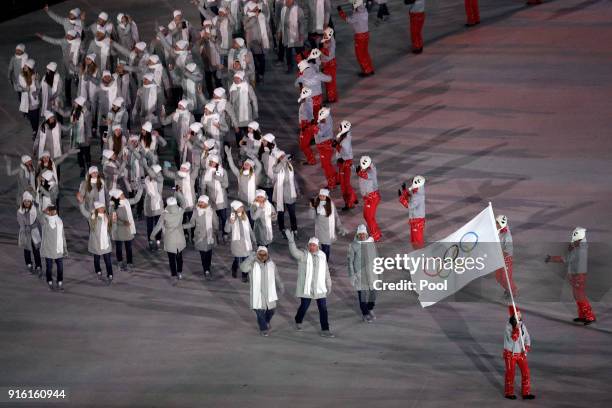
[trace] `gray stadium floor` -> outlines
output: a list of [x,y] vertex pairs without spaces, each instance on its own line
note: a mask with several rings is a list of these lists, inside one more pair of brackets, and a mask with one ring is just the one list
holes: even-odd
[[[612,38],[612,9],[607,1],[558,0],[530,9],[520,1],[483,0],[481,6],[482,24],[474,29],[464,29],[463,1],[428,2],[425,53],[417,57],[408,53],[407,14],[402,2],[390,1],[391,22],[372,29],[372,52],[377,75],[357,80],[349,28],[337,19],[340,103],[333,106],[334,118],[352,120],[356,154],[369,153],[378,165],[383,199],[378,215],[384,232],[383,254],[408,240],[405,210],[396,202],[396,186],[415,172],[428,176],[428,239],[438,239],[457,228],[492,201],[496,210],[508,214],[516,243],[525,247],[525,256],[515,259],[515,277],[525,297],[519,298],[534,342],[529,358],[537,407],[608,407],[611,403],[612,360],[609,286],[603,287],[593,305],[599,322],[587,328],[570,323],[575,313],[566,285],[558,284],[559,295],[544,301],[543,277],[563,279],[561,270],[542,264],[538,244],[564,242],[575,224],[589,228],[589,241],[607,244],[612,239],[611,138],[612,60],[608,38]],[[215,251],[216,281],[202,284],[197,253],[186,251],[186,280],[177,287],[170,286],[165,256],[150,256],[143,235],[137,236],[134,274],[116,273],[116,283],[107,288],[92,275],[92,259],[86,252],[86,224],[74,207],[73,195],[79,181],[75,158],[63,165],[63,219],[69,225],[64,294],[53,293],[23,270],[14,221],[14,180],[5,178],[1,186],[0,260],[0,387],[65,387],[70,398],[57,406],[94,407],[189,407],[202,406],[280,407],[365,405],[386,407],[509,406],[522,403],[503,400],[502,335],[507,314],[492,275],[481,279],[481,294],[477,299],[463,298],[422,309],[412,294],[381,292],[376,310],[379,318],[372,326],[360,322],[355,296],[343,270],[347,237],[333,247],[334,292],[329,300],[330,320],[337,339],[319,338],[316,311],[311,308],[303,333],[295,333],[290,326],[298,303],[294,297],[295,267],[282,240],[274,244],[271,251],[288,289],[280,301],[271,338],[259,337],[246,286],[229,277],[230,258],[225,247]],[[296,154],[296,94],[290,77],[270,65],[266,83],[260,90],[262,127],[280,137],[283,148]],[[15,43],[24,42],[40,67],[60,52],[35,39],[35,31],[61,36],[61,28],[39,12],[0,24],[0,69],[5,68]],[[28,126],[18,113],[14,94],[4,86],[0,91],[0,152],[16,160],[30,144]],[[165,22],[175,5],[183,7],[195,23],[196,15],[187,2],[109,1],[102,6],[113,15],[125,10],[135,18],[145,39],[151,35],[155,19]],[[324,181],[319,168],[302,169],[300,183],[312,194]],[[102,3],[69,1],[53,9],[63,11],[77,5],[95,15]],[[342,217],[351,230],[362,220],[359,212]],[[302,242],[313,226],[302,216]],[[606,250],[594,262],[606,273]],[[4,404],[13,407],[38,405],[27,402]],[[391,272],[389,280],[400,279],[399,273]]]

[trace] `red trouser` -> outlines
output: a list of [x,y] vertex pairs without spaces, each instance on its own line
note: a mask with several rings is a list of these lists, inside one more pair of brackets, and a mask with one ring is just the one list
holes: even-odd
[[[515,283],[513,280],[513,260],[512,256],[504,253],[504,259],[507,271],[508,271],[508,276],[511,285],[512,295],[515,296],[517,292]],[[501,268],[496,271],[496,278],[497,282],[501,285],[504,290],[509,291],[508,286],[504,270],[505,269]]]
[[355,54],[358,62],[361,67],[363,73],[368,74],[372,73],[374,70],[371,59],[368,49],[369,37],[369,31],[364,33],[358,33],[354,34]]
[[317,120],[319,111],[322,105],[322,95],[315,95],[317,96],[312,96],[313,106],[313,115],[315,120]]
[[338,163],[338,170],[341,189],[343,198],[345,202],[345,206],[350,208],[354,208],[357,198],[354,190],[351,184],[352,164],[353,160],[345,160],[341,163]]
[[467,24],[475,24],[480,22],[479,9],[478,0],[464,0],[465,7],[467,19]]
[[319,153],[320,162],[326,178],[327,180],[328,189],[332,190],[336,187],[338,176],[335,168],[332,164],[332,159],[333,149],[331,140],[327,140],[327,141],[317,144],[317,149]]
[[507,350],[504,350],[503,354],[505,365],[505,387],[504,391],[505,395],[514,395],[514,388],[515,366],[518,365],[521,372],[521,392],[522,396],[530,394],[530,377],[528,364],[526,354],[524,353],[513,353]]
[[410,21],[410,28],[412,45],[412,49],[419,49],[423,48],[423,39],[422,32],[425,19],[425,15],[424,11],[419,13],[409,13]]
[[325,85],[327,97],[327,101],[331,103],[332,102],[337,102],[338,98],[337,94],[336,75],[337,68],[336,64],[336,60],[335,58],[330,61],[322,63],[322,70],[325,75],[329,75],[332,78],[330,82],[326,82]]
[[568,279],[572,287],[573,293],[574,298],[576,302],[578,311],[578,317],[584,319],[588,321],[594,321],[596,318],[593,312],[585,292],[586,284],[586,273],[579,273],[577,274],[569,274]]
[[377,242],[381,239],[382,235],[376,220],[376,215],[377,207],[381,200],[380,195],[378,191],[374,191],[363,197],[364,200],[363,215],[369,230],[371,237]]
[[299,144],[300,148],[304,154],[308,163],[312,165],[317,163],[313,152],[310,146],[311,141],[314,136],[313,130],[313,126],[310,121],[306,120],[301,120],[300,125]]
[[424,247],[424,236],[425,218],[412,218],[409,219],[411,243],[414,249],[418,249]]

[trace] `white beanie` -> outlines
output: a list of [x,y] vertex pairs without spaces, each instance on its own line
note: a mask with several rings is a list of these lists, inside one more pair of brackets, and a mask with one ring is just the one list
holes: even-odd
[[231,202],[231,206],[232,210],[236,211],[240,208],[243,207],[243,203],[237,200],[235,200]]
[[100,208],[104,208],[105,206],[106,205],[102,202],[96,201],[94,203],[94,207],[96,210]]
[[32,160],[31,156],[27,155],[22,155],[21,158],[21,162],[22,164],[26,164],[28,162],[32,161]]
[[139,50],[140,51],[144,51],[146,47],[146,43],[141,41],[135,44],[135,48]]
[[319,239],[315,237],[311,237],[308,242],[308,244],[317,244],[315,245],[319,246]]
[[114,154],[114,151],[109,149],[104,149],[102,153],[103,157],[105,157],[107,159],[111,159]]
[[182,11],[178,9],[177,9],[173,11],[173,17],[181,16],[182,15]]
[[191,124],[189,128],[190,130],[196,133],[200,132],[203,126],[201,122],[195,122]]
[[33,201],[33,197],[31,193],[27,191],[23,191],[25,192],[22,195],[22,201]]
[[96,59],[96,55],[95,53],[91,53],[86,55],[86,59],[89,59],[93,61],[94,63]]
[[35,65],[35,61],[32,59],[28,59],[25,63],[25,65],[31,69],[33,69]]
[[209,197],[206,195],[200,195],[198,198],[198,202],[200,202],[208,204],[209,202]]
[[213,94],[218,97],[221,98],[224,96],[225,96],[226,92],[224,88],[220,87],[215,89],[214,88]]
[[108,19],[108,14],[105,12],[101,12],[100,14],[99,12],[98,18],[103,19],[101,20],[107,21]]
[[45,157],[49,157],[50,159],[51,155],[50,152],[47,150],[45,150],[45,152],[44,150],[40,156],[40,158]]
[[77,33],[76,31],[71,29],[66,32],[66,36],[67,35],[71,37],[75,38],[77,37]]
[[245,46],[245,41],[244,39],[240,37],[237,37],[233,39],[239,46],[241,48]]
[[319,195],[323,195],[324,196],[329,197],[330,193],[329,189],[323,188],[321,190],[320,188]]
[[245,71],[236,71],[233,76],[234,78],[238,78],[242,80],[243,80],[245,75],[244,72]]
[[257,189],[255,192],[255,197],[258,198],[258,197],[267,198],[267,195],[265,191],[261,189]]
[[257,252],[263,252],[268,253],[268,248],[265,246],[258,246],[256,253]]
[[216,163],[219,163],[219,157],[216,155],[210,155],[208,158],[208,160]]
[[74,99],[74,101],[76,104],[82,107],[83,107],[86,101],[85,97],[81,96],[78,97]]
[[152,169],[154,173],[159,173],[162,169],[162,168],[159,164],[155,164],[151,166],[151,170]]
[[122,106],[124,102],[124,98],[122,97],[117,97],[113,100],[112,105],[119,107],[121,107]]
[[53,112],[49,111],[45,111],[44,114],[45,121],[46,120],[48,120],[54,117],[54,116]]
[[112,189],[109,191],[109,195],[113,198],[118,199],[123,193],[120,189],[114,188],[116,189]]
[[148,121],[144,123],[141,128],[147,132],[152,132],[152,125],[150,121]]
[[26,47],[25,46],[25,45],[21,43],[19,44],[14,48],[17,50],[21,50],[19,51],[25,52]]
[[264,140],[268,142],[269,143],[274,143],[275,139],[275,136],[269,132],[262,137],[262,140]]
[[112,75],[110,71],[108,70],[104,70],[102,73],[102,77],[111,76],[112,78]]
[[49,62],[46,67],[49,70],[53,72],[56,72],[57,68],[57,63],[53,62]]
[[258,131],[260,127],[258,122],[256,121],[252,121],[248,123],[247,127],[252,129],[256,131]]
[[357,234],[359,234],[363,233],[367,234],[367,227],[363,224],[359,224],[357,228]]
[[175,197],[168,197],[166,200],[167,207],[168,206],[170,206],[177,205],[177,201]]
[[187,71],[192,72],[192,73],[196,70],[197,66],[195,63],[191,62],[191,63],[186,64],[185,69],[186,67]]
[[90,175],[95,172],[99,172],[98,167],[96,166],[90,166],[88,170],[88,174]]

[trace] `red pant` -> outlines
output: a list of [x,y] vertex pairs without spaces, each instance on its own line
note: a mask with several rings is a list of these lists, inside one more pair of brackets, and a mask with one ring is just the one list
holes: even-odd
[[586,284],[586,273],[579,273],[577,274],[572,274],[568,275],[568,279],[571,285],[572,285],[573,295],[577,305],[578,313],[578,317],[584,319],[588,321],[594,321],[596,318],[593,312],[585,292]]
[[351,184],[352,164],[353,160],[346,160],[343,162],[338,164],[338,170],[341,189],[343,198],[345,202],[346,207],[353,208],[357,200],[355,192]]
[[521,392],[522,396],[530,394],[530,377],[528,364],[526,354],[522,353],[513,353],[507,350],[504,350],[503,354],[505,365],[505,387],[504,391],[505,395],[514,395],[514,388],[515,366],[518,365],[521,372]]
[[364,33],[360,33],[354,34],[354,38],[355,54],[358,62],[361,67],[363,73],[368,74],[372,73],[374,70],[371,58],[369,54],[368,48],[369,40],[369,31]]
[[377,207],[381,200],[380,194],[377,190],[363,197],[364,201],[363,216],[370,232],[370,236],[377,242],[382,238],[382,234],[377,223],[376,219],[376,215]]
[[338,176],[335,168],[332,164],[333,149],[331,140],[326,141],[316,145],[319,153],[320,160],[321,166],[324,172],[327,182],[328,187],[331,191],[336,187]]
[[414,249],[418,249],[424,247],[424,236],[425,218],[412,218],[409,219],[411,243]]
[[465,7],[467,19],[467,24],[475,24],[480,22],[479,9],[478,0],[464,0]]
[[300,124],[299,145],[306,158],[307,162],[312,165],[317,163],[313,152],[310,146],[311,141],[314,136],[313,130],[313,126],[310,121],[302,120]]
[[335,58],[330,61],[322,64],[322,70],[324,74],[331,76],[332,80],[330,82],[326,82],[325,85],[327,97],[327,101],[331,103],[333,102],[337,102],[338,98],[337,94],[336,75],[337,68],[336,64],[336,60]]
[[319,111],[322,105],[322,95],[315,95],[317,96],[312,96],[313,106],[313,115],[315,120],[317,120]]
[[[507,271],[508,271],[508,277],[510,281],[512,293],[513,297],[517,294],[516,286],[513,280],[513,261],[512,256],[508,255],[504,253],[504,259]],[[505,269],[501,268],[496,271],[496,278],[497,282],[501,285],[504,290],[509,291],[508,286],[504,270]]]
[[409,13],[410,21],[410,28],[412,45],[412,49],[419,49],[423,48],[423,38],[422,34],[425,17],[425,12],[419,13]]

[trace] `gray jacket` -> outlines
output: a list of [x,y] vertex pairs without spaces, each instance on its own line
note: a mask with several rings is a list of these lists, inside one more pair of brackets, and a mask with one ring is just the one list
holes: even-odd
[[166,206],[166,209],[162,213],[148,240],[154,241],[156,236],[159,231],[162,231],[163,235],[164,251],[171,253],[179,253],[186,247],[185,236],[183,230],[183,219],[184,209],[176,205]]
[[[94,255],[103,255],[112,252],[112,244],[111,237],[112,223],[108,214],[105,214],[105,220],[103,220],[95,213],[88,211],[85,207],[84,202],[78,207],[82,215],[88,220],[89,226],[89,230],[88,251]],[[103,222],[107,222],[106,227],[107,227],[106,234],[106,247],[103,246],[103,233],[102,229],[104,226]]]
[[313,257],[313,276],[312,281],[313,283],[317,281],[318,263],[319,259],[317,256],[313,256],[308,250],[299,250],[296,246],[295,241],[291,235],[289,238],[289,249],[292,256],[298,263],[298,271],[296,289],[296,297],[301,298],[306,298],[315,299],[326,298],[331,293],[332,283],[327,263],[325,260],[325,272],[326,292],[322,293],[306,294],[304,289],[307,269],[307,257]]
[[[219,225],[218,218],[214,210],[210,207],[204,209],[200,216],[199,209],[195,208],[192,216],[189,222],[183,225],[184,229],[194,228],[194,237],[193,237],[195,249],[199,251],[211,251],[216,244],[216,232],[218,231]],[[206,212],[211,212],[211,229],[208,231],[206,224]]]
[[[332,212],[328,218],[325,214],[319,214],[316,209],[311,207],[309,210],[310,217],[315,220],[315,235],[319,240],[321,244],[330,245],[337,240],[337,235],[343,235],[345,232],[342,226],[340,218],[333,202],[331,202],[331,206]],[[335,231],[330,231],[329,221],[329,217],[333,217],[335,225]]]
[[[231,222],[231,217],[225,225],[225,232],[230,234],[231,246],[230,244],[231,252],[232,256],[237,257],[247,257],[256,246],[256,238],[253,231],[250,226],[248,222],[246,223],[248,231],[244,231],[243,224],[244,223],[235,221],[236,222]],[[239,228],[239,240],[234,240],[232,239],[234,228]],[[251,245],[250,250],[247,246],[247,243],[245,239],[245,234],[249,234]]]
[[378,257],[378,253],[376,245],[373,241],[361,241],[355,236],[354,240],[349,245],[347,254],[348,260],[348,275],[355,290],[359,291],[374,290],[374,281],[382,278],[382,276],[375,274],[373,266],[374,260]]
[[[273,242],[273,226],[270,232],[270,236],[268,238],[268,232],[266,226],[265,219],[265,215],[264,208],[254,203],[251,207],[251,216],[254,223],[254,233],[256,237],[257,244],[267,246]],[[277,213],[271,203],[270,204],[272,210],[271,215],[271,222],[276,221],[277,217]]]
[[[117,219],[112,225],[111,236],[114,241],[132,241],[136,235],[131,232],[127,210],[125,206],[119,205],[116,209],[113,204],[111,210],[111,216],[116,213]],[[131,206],[133,222],[135,222],[134,214],[135,210],[134,206],[140,201],[143,192],[141,187],[133,198],[127,200]]]
[[[256,310],[275,309],[278,301],[269,301],[269,292],[271,289],[269,283],[269,274],[274,272],[274,278],[277,296],[284,291],[284,286],[276,270],[276,266],[273,261],[269,259],[265,263],[258,260],[255,253],[253,253],[244,261],[240,265],[241,271],[245,273],[252,273],[255,263],[259,265],[261,272],[260,296],[262,301],[262,305],[256,308],[254,304],[254,291],[253,278],[249,279],[250,283],[250,299],[249,303],[252,309]],[[274,263],[274,268],[268,267]]]
[[65,228],[61,238],[63,241],[63,251],[59,252],[57,250],[57,230],[51,227],[49,223],[49,218],[46,214],[42,213],[39,218],[39,222],[41,226],[42,234],[42,240],[40,254],[42,258],[53,259],[57,259],[65,257],[68,254],[65,236]]
[[[39,219],[41,217],[39,209],[33,204],[30,210],[23,210],[20,208],[17,212],[17,221],[19,225],[18,247],[27,250],[32,251],[34,236],[38,242],[33,245],[37,248],[39,248],[41,244],[41,236]],[[30,214],[32,210],[37,212],[35,219],[31,223]]]

